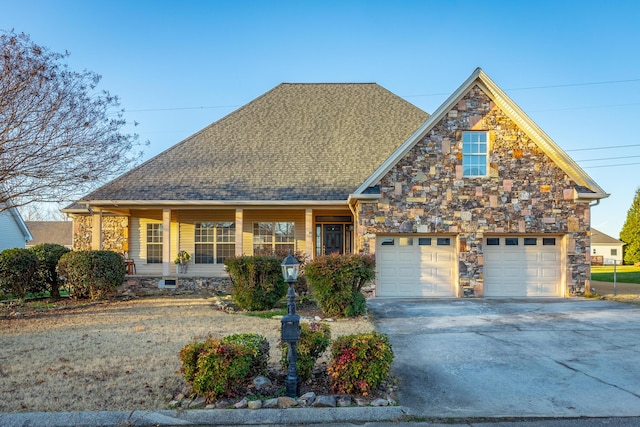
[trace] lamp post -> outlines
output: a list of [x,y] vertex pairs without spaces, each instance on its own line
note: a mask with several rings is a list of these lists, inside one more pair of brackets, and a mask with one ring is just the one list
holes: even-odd
[[287,375],[285,380],[286,390],[286,395],[293,398],[297,397],[299,393],[299,382],[297,368],[297,343],[300,337],[300,316],[296,314],[295,295],[294,285],[297,280],[300,265],[296,258],[292,256],[291,251],[281,264],[283,278],[288,285],[287,300],[287,314],[282,318],[281,339],[283,343],[288,343],[288,349],[287,360],[288,366]]

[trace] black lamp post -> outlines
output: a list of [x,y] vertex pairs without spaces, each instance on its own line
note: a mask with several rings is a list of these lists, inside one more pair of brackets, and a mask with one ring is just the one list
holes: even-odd
[[288,285],[287,300],[287,314],[282,318],[281,341],[288,343],[288,352],[287,357],[288,369],[285,381],[286,389],[286,395],[293,398],[297,397],[299,393],[299,382],[297,368],[297,343],[300,337],[300,316],[296,314],[295,295],[294,285],[297,280],[300,265],[296,258],[289,254],[281,264],[283,278]]

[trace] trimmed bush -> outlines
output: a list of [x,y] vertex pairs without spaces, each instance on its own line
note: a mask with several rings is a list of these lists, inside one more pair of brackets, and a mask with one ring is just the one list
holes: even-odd
[[244,345],[250,349],[252,358],[250,375],[254,376],[266,374],[269,358],[269,354],[270,346],[268,340],[262,335],[251,333],[245,333],[241,334],[236,334],[227,336],[222,339],[222,343],[230,343]]
[[375,332],[343,336],[334,340],[331,346],[331,362],[327,369],[330,376],[330,382],[333,392],[341,394],[358,394],[366,396],[375,389],[388,377],[394,356],[391,345],[386,335]]
[[287,288],[281,273],[281,259],[270,256],[242,256],[225,259],[224,263],[233,283],[233,298],[236,304],[242,309],[252,311],[271,310],[279,300],[285,296]]
[[38,278],[41,286],[50,292],[50,296],[55,299],[61,298],[59,290],[64,283],[63,279],[59,276],[57,268],[60,258],[71,250],[59,244],[44,243],[35,246],[29,249],[37,256],[39,263],[39,271]]
[[24,299],[27,293],[37,293],[45,291],[38,286],[39,282],[37,278],[39,264],[37,256],[27,249],[21,248],[10,248],[0,252],[0,288],[6,293],[12,294],[15,298]]
[[253,376],[263,372],[268,361],[268,341],[263,336],[256,334],[237,334],[228,336],[220,340],[211,338],[202,343],[192,343],[185,346],[180,352],[181,370],[185,377],[185,381],[190,384],[195,392],[211,400],[224,396],[229,397],[235,396],[243,385]]
[[352,317],[365,314],[366,310],[366,301],[361,292],[361,288],[375,277],[375,261],[372,255],[339,255],[335,254],[317,258],[306,265],[305,274],[313,295],[324,314],[331,317]]
[[72,251],[62,256],[58,264],[59,275],[66,279],[71,289],[71,295],[76,298],[89,298],[93,300],[104,298],[118,288],[124,281],[126,270],[125,261],[120,254],[110,251]]
[[[313,369],[317,361],[326,350],[330,342],[331,333],[329,325],[314,322],[310,323],[301,323],[301,328],[300,339],[297,345],[297,354],[298,356],[296,364],[298,375],[302,381],[306,381],[311,378]],[[288,363],[287,356],[289,347],[289,343],[280,343],[282,353],[281,362],[284,370],[288,370]]]

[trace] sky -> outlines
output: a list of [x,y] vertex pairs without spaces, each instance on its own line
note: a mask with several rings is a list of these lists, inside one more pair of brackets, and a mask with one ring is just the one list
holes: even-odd
[[34,42],[57,52],[69,51],[68,65],[75,70],[89,69],[103,76],[99,87],[119,96],[128,124],[126,131],[138,133],[141,141],[149,141],[143,159],[149,159],[283,82],[375,82],[431,114],[478,66],[611,196],[592,209],[591,225],[617,239],[640,182],[640,139],[634,136],[640,121],[640,36],[637,31],[640,3],[635,0],[594,1],[590,0],[384,1],[264,1],[20,0],[0,0],[0,30],[28,33]]

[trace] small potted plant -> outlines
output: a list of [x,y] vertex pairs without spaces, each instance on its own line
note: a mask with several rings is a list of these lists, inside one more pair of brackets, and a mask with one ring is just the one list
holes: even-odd
[[177,266],[177,272],[180,273],[187,273],[187,266],[188,262],[191,258],[191,256],[187,251],[183,250],[179,251],[176,258],[174,262]]

